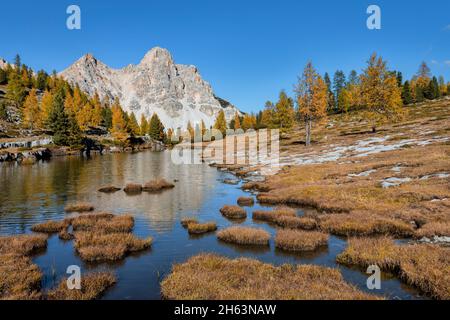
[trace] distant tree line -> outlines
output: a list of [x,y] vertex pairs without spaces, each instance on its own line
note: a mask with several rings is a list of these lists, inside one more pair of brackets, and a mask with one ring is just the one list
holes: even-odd
[[[443,76],[438,77],[432,76],[429,68],[425,62],[421,64],[417,73],[411,80],[403,81],[402,73],[388,69],[387,62],[374,53],[367,62],[366,67],[360,75],[354,69],[347,77],[341,69],[335,72],[332,80],[327,72],[323,77],[319,75],[311,62],[308,62],[294,87],[295,98],[289,97],[285,91],[281,91],[277,102],[267,101],[264,108],[256,116],[248,115],[252,120],[249,128],[257,129],[264,128],[279,129],[282,134],[291,131],[297,122],[305,127],[305,144],[309,145],[311,141],[311,132],[313,123],[325,120],[329,114],[344,113],[354,110],[363,111],[366,119],[371,125],[374,132],[378,126],[387,121],[394,121],[402,118],[404,114],[404,106],[422,102],[426,100],[433,100],[450,94],[450,83],[446,83]],[[242,127],[242,118],[236,115],[227,127],[232,129]],[[224,129],[223,121],[218,116],[215,127]]]
[[[255,114],[236,114],[228,123],[223,109],[218,113],[213,126],[208,129],[203,121],[193,124],[188,122],[186,132],[193,140],[209,135],[211,129],[219,130],[224,137],[228,129],[243,130],[267,128],[278,129],[283,133],[290,132],[297,123],[305,127],[305,142],[308,146],[311,142],[311,131],[314,123],[322,121],[329,115],[335,113],[346,113],[352,110],[363,110],[367,120],[371,123],[373,131],[384,122],[401,118],[403,111],[403,106],[439,98],[450,93],[450,83],[446,83],[443,77],[432,76],[430,69],[425,62],[421,64],[417,73],[412,79],[404,81],[401,72],[389,70],[386,61],[374,54],[368,60],[365,70],[360,74],[353,70],[346,78],[344,71],[339,70],[334,73],[332,80],[327,72],[322,76],[318,74],[312,63],[308,62],[294,87],[295,97],[289,97],[285,91],[281,91],[276,102],[267,101],[263,110]],[[124,111],[117,96],[112,102],[106,97],[102,100],[96,92],[92,97],[85,93],[76,85],[72,85],[57,75],[55,71],[50,75],[43,70],[34,73],[29,67],[22,63],[18,54],[13,64],[8,64],[5,69],[0,69],[0,85],[6,85],[6,99],[0,101],[0,119],[8,119],[7,104],[18,109],[22,127],[33,132],[39,130],[48,130],[54,133],[54,144],[75,146],[80,144],[84,132],[90,128],[101,127],[109,131],[115,140],[124,144],[130,137],[147,135],[156,140],[167,142],[181,141],[183,134],[180,129],[165,128],[157,115],[153,114],[149,119],[142,114],[139,123],[133,112],[128,113]]]
[[38,130],[50,130],[54,136],[54,144],[61,145],[76,146],[81,143],[82,135],[88,128],[102,127],[110,132],[117,141],[125,143],[130,136],[148,135],[157,140],[164,141],[167,136],[164,127],[155,113],[148,121],[143,115],[139,125],[133,112],[128,113],[123,110],[117,97],[111,104],[107,96],[102,101],[97,93],[91,97],[81,90],[78,85],[71,85],[60,77],[54,72],[50,75],[43,70],[34,73],[31,69],[21,62],[20,56],[16,55],[15,64],[8,64],[5,69],[0,69],[0,85],[6,85],[5,101],[0,101],[0,118],[7,120],[8,116],[6,105],[14,106],[19,112],[22,127],[32,132]]

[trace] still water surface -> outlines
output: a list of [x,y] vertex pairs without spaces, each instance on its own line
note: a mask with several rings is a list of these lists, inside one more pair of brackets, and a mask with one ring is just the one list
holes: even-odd
[[[141,238],[151,236],[155,239],[150,250],[128,256],[123,260],[115,263],[85,264],[76,254],[71,241],[65,242],[58,239],[57,235],[50,237],[47,250],[32,259],[44,272],[43,289],[52,288],[65,274],[68,265],[79,265],[85,273],[92,271],[113,270],[119,282],[104,295],[102,299],[161,299],[159,282],[169,273],[173,263],[182,262],[191,256],[203,252],[213,252],[233,258],[242,256],[254,258],[273,264],[294,263],[315,264],[340,268],[345,279],[365,291],[382,295],[392,299],[420,299],[419,293],[396,279],[384,273],[381,290],[371,291],[366,288],[367,275],[360,270],[346,268],[335,263],[335,257],[346,248],[346,240],[331,235],[328,248],[306,254],[292,254],[275,249],[273,239],[268,248],[251,248],[226,244],[218,241],[214,233],[193,237],[180,225],[180,218],[187,216],[195,216],[201,221],[216,221],[220,230],[234,224],[222,217],[219,210],[224,204],[234,204],[239,196],[250,196],[237,185],[222,184],[223,179],[234,177],[227,173],[205,165],[172,165],[169,152],[150,152],[109,154],[88,159],[79,157],[56,158],[48,162],[42,162],[32,166],[20,166],[16,164],[0,164],[0,235],[30,233],[31,225],[48,220],[62,220],[67,216],[63,209],[68,202],[85,201],[93,203],[98,211],[108,211],[118,214],[129,213],[135,216],[134,233]],[[122,186],[129,182],[143,183],[161,176],[169,180],[177,180],[175,189],[158,194],[143,193],[139,195],[129,196],[122,191],[111,194],[104,194],[96,191],[101,186],[110,184]],[[251,211],[264,208],[257,204],[251,208],[247,208],[248,218],[239,225],[260,227],[275,235],[276,227],[252,221]],[[299,208],[298,215],[303,213]]]

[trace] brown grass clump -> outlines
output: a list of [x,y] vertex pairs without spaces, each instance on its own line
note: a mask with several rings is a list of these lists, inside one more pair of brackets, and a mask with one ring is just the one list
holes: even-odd
[[245,210],[238,206],[226,205],[220,209],[220,211],[222,214],[224,216],[230,219],[245,219],[247,216],[247,214]]
[[191,217],[185,217],[181,219],[181,225],[185,228],[187,228],[189,224],[194,223],[198,223],[198,222],[197,218]]
[[57,233],[65,229],[66,229],[69,224],[69,220],[65,220],[61,221],[46,221],[46,222],[34,225],[30,229],[35,232],[46,233]]
[[47,297],[50,300],[93,300],[99,298],[108,288],[112,286],[116,283],[116,279],[113,273],[93,273],[82,277],[81,280],[81,289],[79,290],[75,289],[69,290],[66,283],[67,279],[63,279],[57,287],[49,291]]
[[392,239],[387,237],[380,237],[378,238],[351,238],[348,242],[348,246],[345,251],[340,254],[336,257],[337,262],[346,265],[356,265],[364,268],[375,264],[384,270],[395,271],[399,264],[399,248],[394,243]]
[[288,207],[278,207],[278,208],[272,211],[257,210],[253,212],[252,218],[255,220],[270,222],[274,223],[281,217],[296,217],[296,212],[295,210]]
[[268,245],[271,237],[269,233],[262,229],[234,226],[236,227],[230,227],[226,229],[219,231],[217,234],[218,239],[226,242],[244,245]]
[[9,300],[22,300],[39,299],[40,295],[39,291],[42,277],[42,273],[39,269],[37,265],[33,264],[30,258],[19,254],[12,254],[0,254],[0,300],[8,299]]
[[129,232],[133,229],[134,225],[134,219],[132,216],[128,215],[115,216],[111,214],[107,213],[102,213],[98,214],[95,214],[77,217],[73,219],[72,224],[74,231],[93,231],[105,233],[124,232]]
[[104,186],[98,189],[99,192],[108,193],[113,193],[121,190],[121,188],[110,185],[106,186]]
[[94,210],[94,206],[92,204],[85,202],[79,202],[77,203],[69,204],[65,207],[65,211],[68,212],[87,212],[92,211]]
[[153,242],[152,238],[144,239],[139,239],[130,233],[115,233],[105,234],[89,231],[88,232],[82,231],[75,233],[75,248],[83,260],[92,262],[95,261],[112,261],[124,258],[127,253],[139,251],[149,248]]
[[170,189],[175,187],[175,185],[169,182],[164,179],[154,179],[156,180],[152,180],[144,184],[143,189],[143,191],[150,192],[158,192],[166,189]]
[[46,248],[48,236],[41,234],[38,235],[22,235],[14,236],[0,237],[0,254],[8,254],[27,255],[31,254],[40,249]]
[[337,262],[348,265],[356,265],[364,268],[372,264],[376,264],[382,269],[394,272],[405,282],[418,288],[425,293],[434,298],[441,299],[450,299],[450,270],[448,266],[450,265],[450,248],[441,247],[433,245],[421,244],[398,246],[390,238],[356,238],[350,240],[347,249],[337,257]]
[[450,300],[450,248],[446,248],[430,245],[422,245],[410,245],[401,250],[400,267],[401,273],[400,277],[407,283],[416,287],[433,298],[446,300]]
[[427,223],[420,228],[421,229],[416,230],[415,236],[419,238],[425,237],[430,238],[434,236],[450,236],[450,221],[434,221],[436,222],[431,222]]
[[371,299],[376,299],[377,297],[364,293],[344,281],[339,270],[311,265],[284,265],[278,267],[252,259],[242,258],[233,260],[211,254],[203,254],[192,257],[184,263],[174,265],[171,273],[161,283],[162,296],[167,299],[190,300],[289,300],[340,299],[344,300]]
[[209,222],[205,223],[192,223],[188,224],[187,229],[188,227],[188,232],[191,234],[201,234],[214,231],[217,230],[217,226],[215,222]]
[[140,184],[132,183],[128,183],[123,190],[125,191],[123,192],[130,194],[137,193],[141,193],[142,191],[142,185]]
[[69,232],[68,232],[67,228],[62,230],[58,233],[59,240],[60,239],[66,241],[73,240],[74,238],[74,234]]
[[253,206],[254,204],[254,199],[251,197],[239,197],[237,200],[237,204],[241,206]]
[[38,235],[24,235],[0,237],[0,300],[5,299],[15,300],[34,299],[39,299],[40,295],[39,291],[42,274],[37,265],[33,264],[31,260],[28,256],[40,249],[47,247],[47,235],[40,234]]
[[308,231],[285,229],[287,230],[279,230],[276,235],[275,239],[275,243],[276,247],[283,250],[292,251],[312,251],[322,246],[326,246],[328,242],[328,234],[322,232],[314,231]]
[[388,218],[371,215],[357,214],[330,214],[321,219],[320,224],[320,228],[333,234],[344,236],[365,235],[383,235],[406,236],[411,236],[414,232],[413,227],[408,223],[398,219]]
[[276,224],[284,228],[296,229],[311,230],[312,230],[316,229],[318,225],[316,220],[314,218],[306,217],[281,216],[275,219]]

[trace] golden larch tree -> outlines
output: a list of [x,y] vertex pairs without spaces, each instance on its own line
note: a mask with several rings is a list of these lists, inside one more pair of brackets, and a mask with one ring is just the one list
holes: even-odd
[[328,88],[325,82],[322,78],[316,71],[310,61],[305,67],[303,73],[299,78],[295,91],[297,95],[298,113],[299,117],[305,124],[305,143],[308,147],[311,143],[311,131],[313,122],[325,119],[327,115],[328,95]]
[[111,133],[113,137],[117,140],[121,142],[125,142],[128,138],[127,127],[126,121],[124,117],[124,113],[120,105],[118,98],[116,98],[111,108],[112,110],[112,124]]
[[234,118],[234,130],[241,129],[240,118],[239,119],[239,115],[236,111]]
[[374,54],[369,59],[367,67],[361,76],[361,93],[362,103],[366,111],[366,116],[372,126],[372,131],[376,132],[376,126],[388,121],[394,121],[402,118],[404,114],[402,98],[401,97],[401,89],[398,84],[395,74],[389,71],[387,67],[387,63],[380,57]]
[[141,136],[145,136],[148,132],[149,128],[149,124],[148,121],[145,116],[143,112],[141,115],[140,124],[140,134]]
[[41,120],[44,126],[48,126],[48,120],[51,110],[53,101],[53,97],[52,93],[46,90],[43,95],[41,99],[40,106]]
[[37,91],[33,88],[28,95],[25,100],[23,106],[23,124],[25,128],[29,128],[31,130],[41,126],[41,116],[39,108],[39,105],[37,97]]
[[222,137],[226,135],[227,126],[225,114],[223,110],[221,110],[217,116],[213,128],[220,131],[222,133]]

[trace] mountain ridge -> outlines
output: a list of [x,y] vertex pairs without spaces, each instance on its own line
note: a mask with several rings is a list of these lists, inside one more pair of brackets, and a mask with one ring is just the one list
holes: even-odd
[[124,110],[128,112],[133,111],[139,120],[143,113],[148,119],[154,113],[158,114],[165,127],[174,129],[178,128],[185,129],[189,120],[194,127],[203,120],[208,128],[212,126],[218,113],[223,110],[228,121],[232,119],[236,112],[242,114],[236,107],[224,99],[216,97],[209,83],[203,80],[196,66],[190,65],[176,64],[168,50],[159,47],[155,47],[146,53],[137,65],[130,64],[120,69],[114,69],[108,66],[89,53],[83,56],[58,74],[72,84],[76,84],[84,91],[91,95],[97,92],[102,99],[106,97],[110,99],[118,97]]

